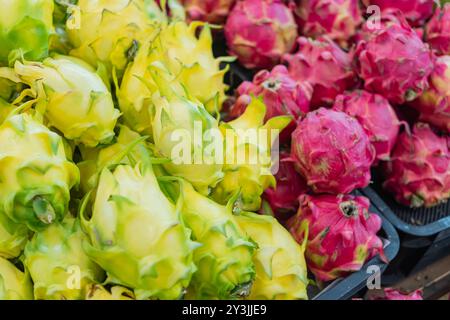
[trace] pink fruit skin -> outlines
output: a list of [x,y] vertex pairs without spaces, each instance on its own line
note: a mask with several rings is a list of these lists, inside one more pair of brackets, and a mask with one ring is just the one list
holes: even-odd
[[237,56],[241,64],[250,69],[269,69],[278,63],[282,55],[292,50],[297,36],[297,28],[293,14],[289,8],[281,0],[239,0],[234,7],[229,16],[225,26],[225,36],[227,44],[231,54]]
[[308,269],[319,279],[323,281],[330,281],[361,269],[365,262],[378,254],[385,260],[382,240],[376,235],[381,228],[382,220],[378,215],[369,213],[370,201],[366,198],[349,195],[341,196],[324,195],[316,196],[305,195],[300,197],[300,205],[297,215],[288,220],[288,228],[297,242],[302,243],[306,232],[304,226],[308,225],[308,240],[305,255],[307,261]]
[[363,0],[363,2],[366,6],[373,5],[379,6],[382,11],[401,10],[412,26],[416,27],[424,25],[428,18],[430,18],[433,13],[434,8],[435,0]]
[[[297,82],[290,76],[286,67],[282,65],[278,65],[270,72],[264,69],[255,75],[252,82],[247,81],[241,84],[237,90],[238,98],[230,111],[230,117],[236,118],[243,114],[246,108],[251,101],[252,96],[258,97],[262,97],[267,109],[265,121],[276,116],[286,115],[291,116],[296,120],[300,117],[309,112],[313,89],[309,83],[305,82]],[[295,128],[295,121],[294,121],[281,133],[280,140],[281,142],[289,140],[291,134]]]
[[224,23],[236,0],[182,0],[183,4],[186,9],[187,14],[190,21],[198,20],[203,21],[214,24],[222,24]]
[[355,33],[362,21],[362,17],[359,5],[359,0],[297,0],[298,4],[295,11],[298,17],[298,23],[303,35],[310,37],[316,37],[326,35],[341,45],[347,48],[347,42]]
[[298,47],[298,51],[293,54],[287,54],[283,56],[283,60],[288,66],[290,75],[297,81],[307,81],[312,84],[314,90],[311,105],[312,108],[317,108],[326,105],[332,105],[336,96],[354,87],[357,82],[356,76],[352,65],[353,55],[346,52],[330,39],[323,37],[317,40],[301,37],[297,39]]
[[316,193],[347,194],[358,188],[364,188],[369,184],[371,177],[370,168],[375,158],[375,151],[369,140],[369,138],[357,120],[342,112],[321,108],[310,113],[299,123],[297,128],[292,135],[291,156],[296,162],[297,169],[307,181],[308,185]]
[[401,18],[398,23],[393,23],[375,32],[368,41],[361,41],[358,45],[356,52],[356,63],[359,75],[365,82],[365,89],[371,92],[380,94],[387,98],[392,104],[402,104],[406,101],[412,101],[424,91],[428,88],[428,76],[432,73],[434,62],[434,56],[428,46],[423,42],[415,31]]
[[417,99],[411,103],[420,113],[420,120],[429,123],[443,131],[445,133],[450,134],[450,56],[442,56],[437,58],[435,67],[429,79],[430,87]]
[[270,188],[265,191],[264,196],[265,200],[267,200],[276,218],[282,221],[284,221],[293,215],[298,210],[298,200],[299,196],[308,192],[308,188],[304,179],[294,168],[294,163],[289,159],[290,155],[287,153],[281,153],[280,156],[279,170],[275,176],[277,183],[275,188]]
[[357,119],[364,129],[376,151],[376,159],[375,166],[381,160],[389,160],[391,151],[394,146],[398,136],[400,128],[400,122],[394,110],[387,100],[382,95],[374,94],[361,90],[352,92],[346,93],[337,97],[333,109],[344,112]]
[[412,207],[420,207],[424,206],[429,207],[445,202],[450,196],[450,137],[446,136],[439,136],[431,130],[428,124],[418,123],[414,127],[412,132],[403,132],[399,137],[391,156],[391,161],[385,163],[384,167],[385,181],[383,185],[385,189],[393,195],[399,203]]
[[423,292],[420,290],[416,290],[408,294],[401,293],[401,292],[395,289],[391,288],[385,288],[384,291],[384,296],[377,296],[371,297],[370,301],[371,300],[423,300]]
[[432,18],[427,25],[425,29],[426,37],[427,41],[436,52],[437,54],[442,55],[450,55],[450,3],[448,3],[442,8],[437,8]]

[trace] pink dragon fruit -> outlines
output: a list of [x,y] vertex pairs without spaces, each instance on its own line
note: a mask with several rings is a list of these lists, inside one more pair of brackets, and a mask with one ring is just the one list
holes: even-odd
[[383,295],[374,295],[370,297],[370,300],[423,300],[423,294],[422,290],[416,290],[408,294],[403,293],[398,290],[391,288],[385,288],[383,291]]
[[309,269],[320,281],[329,281],[346,275],[351,272],[360,270],[366,261],[378,254],[385,260],[382,240],[376,235],[381,228],[382,220],[378,215],[369,213],[370,202],[367,198],[348,195],[335,196],[331,195],[324,195],[316,196],[304,195],[299,198],[300,206],[297,214],[288,221],[288,227],[295,240],[301,243],[307,233],[308,240],[305,255]]
[[314,92],[311,103],[311,107],[316,108],[324,105],[332,105],[336,96],[353,87],[357,82],[356,76],[352,64],[353,56],[341,49],[338,45],[328,38],[324,37],[317,40],[313,40],[305,37],[301,37],[297,40],[299,49],[295,54],[287,54],[283,56],[284,62],[288,64],[289,72],[292,77],[298,81],[307,81],[313,85]]
[[416,27],[424,25],[426,21],[430,18],[433,13],[434,6],[435,0],[363,0],[363,3],[367,6],[371,5],[375,5],[379,7],[382,11],[387,12],[394,10],[399,10],[403,12],[408,21],[412,26]]
[[394,110],[387,100],[382,96],[377,94],[373,94],[363,90],[359,90],[354,92],[346,93],[337,97],[333,109],[344,112],[351,116],[356,118],[363,127],[376,151],[377,164],[379,160],[389,160],[391,151],[394,146],[399,133],[400,126],[400,122]]
[[315,193],[347,194],[358,188],[366,187],[371,180],[370,168],[375,158],[375,151],[369,140],[369,138],[357,120],[342,112],[321,108],[310,113],[299,123],[297,128],[292,135],[291,157],[296,161],[297,168],[307,181],[308,185],[312,188]]
[[322,35],[326,35],[344,47],[348,47],[347,42],[355,33],[362,21],[362,17],[359,5],[359,0],[299,0],[295,11],[298,17],[298,23],[303,35],[310,37],[317,37]]
[[281,152],[280,156],[279,169],[275,176],[276,180],[276,188],[270,188],[265,191],[264,198],[269,204],[276,218],[281,221],[284,221],[293,215],[298,210],[298,200],[299,196],[308,192],[308,188],[304,179],[294,168],[294,163],[289,158],[289,154]]
[[429,207],[445,202],[450,196],[450,136],[445,136],[441,137],[434,133],[428,124],[418,123],[414,127],[412,132],[403,132],[399,137],[391,156],[391,161],[384,164],[385,181],[383,185],[388,192],[392,193],[399,203],[412,207],[420,207],[424,206]]
[[437,54],[444,55],[450,55],[450,3],[448,3],[442,8],[437,8],[434,15],[425,28],[426,37],[427,41],[436,52]]
[[412,102],[412,104],[420,113],[420,120],[431,124],[440,129],[446,133],[450,133],[450,56],[442,56],[437,58],[435,67],[429,79],[430,88],[423,93],[419,98]]
[[[241,84],[237,90],[238,98],[230,111],[230,117],[236,118],[243,114],[248,104],[251,102],[252,96],[262,97],[267,108],[265,121],[276,116],[286,115],[292,116],[295,121],[300,117],[309,112],[313,89],[309,83],[305,82],[297,82],[291,78],[286,67],[282,65],[277,65],[271,72],[263,70],[256,74],[252,82],[247,81]],[[287,141],[295,128],[294,120],[287,128],[283,130],[280,136],[280,141]]]
[[241,64],[250,69],[257,68],[261,69],[265,68],[269,69],[278,63],[283,54],[289,52],[293,49],[297,35],[297,28],[293,14],[288,7],[280,0],[238,0],[229,16],[225,26],[225,37],[231,54],[237,56]]
[[401,104],[407,101],[412,101],[429,87],[427,80],[433,69],[434,57],[428,46],[421,40],[416,32],[409,26],[405,20],[399,18],[399,23],[392,23],[375,31],[368,41],[361,41],[358,45],[356,52],[356,63],[359,75],[365,82],[365,89],[369,91],[381,94],[394,104]]
[[188,19],[192,21],[197,20],[203,21],[214,24],[223,24],[225,21],[230,11],[236,0],[183,0],[182,2],[185,8],[187,13]]

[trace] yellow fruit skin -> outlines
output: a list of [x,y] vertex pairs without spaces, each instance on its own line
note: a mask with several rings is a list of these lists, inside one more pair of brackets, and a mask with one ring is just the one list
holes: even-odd
[[79,300],[84,299],[86,286],[93,283],[100,282],[104,279],[104,273],[99,266],[89,259],[82,247],[84,242],[89,240],[80,227],[79,221],[68,215],[62,223],[54,224],[42,232],[36,233],[25,248],[24,255],[24,263],[29,271],[34,283],[34,295],[36,300]]
[[73,19],[69,19],[66,27],[68,34],[69,40],[74,48],[70,53],[71,55],[82,59],[95,67],[102,65],[109,71],[115,70],[120,73],[124,70],[127,64],[132,58],[133,48],[139,43],[144,41],[146,32],[153,29],[155,21],[152,21],[147,14],[144,0],[78,0],[76,9],[72,15]]
[[29,236],[30,232],[25,225],[15,223],[8,218],[4,213],[0,213],[0,257],[4,258],[9,259],[15,258],[19,256],[24,248]]
[[16,223],[24,224],[34,231],[39,231],[44,229],[54,222],[61,221],[67,212],[70,195],[70,189],[79,183],[79,172],[77,166],[68,160],[62,138],[35,120],[29,114],[20,114],[11,117],[0,126],[0,181],[0,212]]
[[4,258],[0,257],[0,300],[33,300],[33,285],[29,276],[27,272],[23,273],[18,269],[10,262]]
[[93,148],[99,144],[109,144],[114,137],[114,128],[121,113],[114,106],[112,98],[108,88],[94,69],[80,59],[60,55],[45,60],[41,63],[29,62],[16,62],[14,69],[20,79],[31,87],[34,95],[38,102],[36,108],[44,113],[50,127],[54,127],[64,134],[65,138]]
[[135,300],[133,292],[126,288],[118,286],[113,286],[109,291],[101,285],[96,284],[88,287],[86,296],[86,300]]
[[192,258],[195,245],[190,239],[190,233],[181,220],[176,207],[165,197],[160,188],[151,167],[139,164],[134,167],[127,165],[119,165],[112,171],[104,169],[100,177],[90,220],[85,217],[84,209],[80,212],[84,228],[89,235],[91,242],[85,246],[86,253],[107,272],[108,277],[107,282],[128,287],[133,289],[137,299],[178,299],[182,297],[195,269]]
[[308,283],[306,261],[305,263],[304,252],[305,248],[296,242],[285,228],[278,223],[276,219],[270,216],[259,215],[252,213],[243,213],[235,217],[238,224],[258,246],[254,259],[256,271],[256,277],[254,282],[248,299],[253,300],[283,300],[308,299],[306,290]]
[[[285,116],[274,117],[264,124],[264,120],[266,112],[266,107],[261,100],[254,98],[247,108],[242,116],[230,122],[221,124],[221,129],[225,138],[225,157],[223,170],[225,174],[224,178],[219,182],[212,192],[212,198],[216,201],[222,204],[226,204],[236,191],[240,190],[239,206],[242,210],[249,211],[256,211],[260,209],[261,205],[261,196],[265,189],[275,186],[276,181],[271,172],[272,163],[272,144],[276,139],[281,131],[293,120],[289,117]],[[248,134],[253,134],[258,139],[248,140],[246,141],[243,137]]]

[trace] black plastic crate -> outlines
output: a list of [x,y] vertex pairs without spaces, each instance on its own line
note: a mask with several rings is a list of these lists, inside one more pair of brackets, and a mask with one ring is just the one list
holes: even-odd
[[363,192],[383,214],[395,227],[405,233],[417,236],[431,236],[450,228],[450,201],[446,203],[430,208],[418,208],[414,209],[398,204],[392,196],[383,191],[381,187],[375,184],[375,189],[369,187],[363,190]]
[[[382,274],[385,271],[388,265],[381,260],[379,256],[376,256],[364,265],[360,271],[351,274],[344,278],[338,279],[331,283],[312,298],[314,300],[345,300],[351,298],[366,286],[367,281],[372,274],[368,271],[371,266],[378,266]],[[380,235],[384,242],[384,252],[387,259],[391,262],[396,256],[400,247],[400,241],[399,236],[396,230],[379,209],[372,203],[370,210],[370,212],[377,214],[383,219]]]

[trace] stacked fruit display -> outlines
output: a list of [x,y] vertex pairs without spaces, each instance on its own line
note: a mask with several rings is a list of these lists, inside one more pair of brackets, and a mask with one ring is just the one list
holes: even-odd
[[[416,0],[412,6],[390,1],[364,1],[365,6],[382,8],[378,23],[363,14],[365,7],[356,0],[288,1],[274,0],[205,1],[123,0],[102,1],[80,0],[0,0],[0,183],[0,299],[307,299],[308,271],[320,281],[330,281],[360,269],[367,260],[378,254],[384,260],[383,242],[377,235],[381,228],[381,217],[369,212],[370,200],[351,193],[370,184],[373,166],[385,174],[385,187],[401,202],[409,206],[435,205],[450,198],[449,112],[450,100],[449,26],[445,17],[450,7],[436,8]],[[252,82],[244,82],[230,99],[224,79],[234,55],[244,67],[257,72]],[[214,57],[212,48],[214,35],[219,39],[222,25],[230,56]],[[417,117],[405,119],[406,110],[417,110]]]

